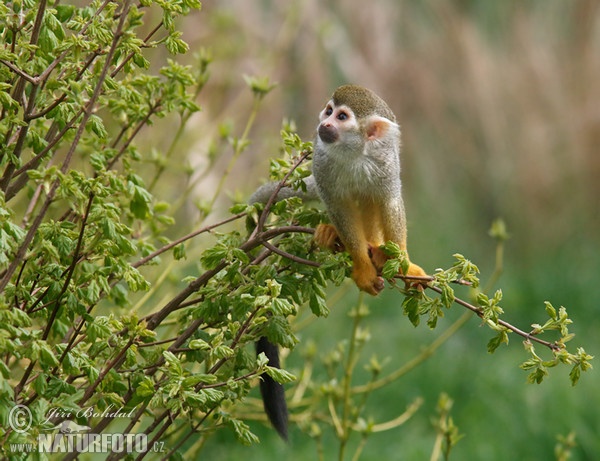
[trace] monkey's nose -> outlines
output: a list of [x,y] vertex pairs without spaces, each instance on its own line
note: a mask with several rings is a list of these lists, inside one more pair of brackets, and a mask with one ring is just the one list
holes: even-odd
[[338,130],[332,124],[328,123],[324,123],[318,126],[318,134],[321,140],[326,143],[334,143],[338,138]]

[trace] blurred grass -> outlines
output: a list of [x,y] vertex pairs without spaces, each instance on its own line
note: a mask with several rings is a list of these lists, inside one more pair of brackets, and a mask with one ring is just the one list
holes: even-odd
[[[269,75],[280,87],[267,97],[251,136],[254,143],[243,156],[228,183],[228,189],[245,197],[267,176],[268,158],[278,155],[278,130],[284,117],[294,118],[304,138],[312,138],[318,111],[335,86],[348,81],[368,86],[383,96],[395,111],[403,129],[403,176],[410,228],[409,240],[412,258],[428,270],[448,265],[454,252],[464,253],[489,275],[494,265],[494,244],[486,233],[493,219],[503,216],[509,230],[502,287],[507,320],[524,327],[544,318],[543,300],[569,307],[577,343],[598,356],[600,245],[600,20],[600,4],[594,0],[502,1],[412,1],[376,0],[367,5],[361,0],[281,2],[271,1],[224,0],[204,3],[204,11],[184,24],[184,37],[193,48],[210,47],[215,60],[211,67],[212,77],[199,99],[204,111],[195,118],[187,140],[192,146],[179,153],[197,167],[205,163],[209,140],[217,134],[219,124],[227,122],[240,131],[252,100],[241,74]],[[517,338],[491,356],[484,350],[490,333],[477,327],[475,318],[436,355],[404,379],[374,394],[369,403],[375,417],[385,420],[396,416],[415,396],[423,396],[427,403],[411,421],[397,430],[372,436],[362,459],[428,459],[435,437],[430,425],[439,393],[445,391],[456,401],[451,415],[466,437],[459,442],[451,459],[522,460],[552,459],[556,435],[576,431],[578,444],[571,459],[588,460],[600,457],[599,376],[595,370],[583,376],[580,385],[571,389],[565,372],[558,371],[540,386],[525,385],[525,374],[517,367],[524,356]],[[390,370],[403,364],[441,332],[412,328],[401,314],[399,298],[390,294],[374,302],[368,324],[373,336],[367,352],[392,358]],[[270,430],[256,425],[263,443],[251,448],[235,446],[225,434],[211,440],[202,455],[237,459],[250,454],[261,459],[314,459],[314,447],[296,432],[291,450],[284,447]],[[342,308],[301,333],[322,345],[349,335],[349,323]],[[207,177],[197,186],[196,197],[209,196],[231,153],[223,150],[213,177]],[[290,354],[290,366],[300,368],[300,353]],[[445,324],[462,313],[456,307]],[[334,445],[328,447],[329,460],[335,452]]]

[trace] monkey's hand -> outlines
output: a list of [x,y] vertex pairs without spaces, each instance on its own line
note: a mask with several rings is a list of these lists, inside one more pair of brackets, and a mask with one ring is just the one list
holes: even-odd
[[[385,263],[389,258],[383,250],[379,247],[370,247],[369,249],[371,260],[378,273],[380,273]],[[403,275],[409,276],[426,277],[427,273],[419,266],[409,261],[409,266],[406,274],[399,272]],[[406,280],[405,282],[407,290],[409,287],[423,288],[428,284],[424,281],[415,280],[417,281]]]
[[319,247],[327,249],[333,252],[337,252],[344,251],[344,246],[339,237],[338,233],[336,229],[333,225],[329,224],[319,224],[316,229],[313,239],[314,241]]
[[[363,254],[351,254],[353,262],[353,267],[352,278],[360,290],[364,291],[374,296],[384,289],[384,279],[378,275],[376,269],[370,259],[368,253]],[[345,251],[345,248],[339,237],[337,230],[332,224],[320,224],[316,229],[313,239],[319,247],[335,252]]]

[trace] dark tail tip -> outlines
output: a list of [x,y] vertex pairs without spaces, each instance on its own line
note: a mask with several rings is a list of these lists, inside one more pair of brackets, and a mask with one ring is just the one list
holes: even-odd
[[[284,390],[283,386],[264,373],[261,378],[260,387],[265,412],[273,426],[282,438],[286,441],[288,440],[288,414]],[[257,355],[263,352],[269,361],[268,365],[276,368],[280,368],[279,355],[277,346],[269,342],[266,337],[261,337],[256,344]]]

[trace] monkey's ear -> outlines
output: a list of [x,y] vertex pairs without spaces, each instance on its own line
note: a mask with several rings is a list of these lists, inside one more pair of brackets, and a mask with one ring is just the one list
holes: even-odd
[[374,116],[369,119],[366,126],[366,133],[368,141],[379,139],[385,137],[391,127],[395,125],[395,124],[386,118],[377,116]]

